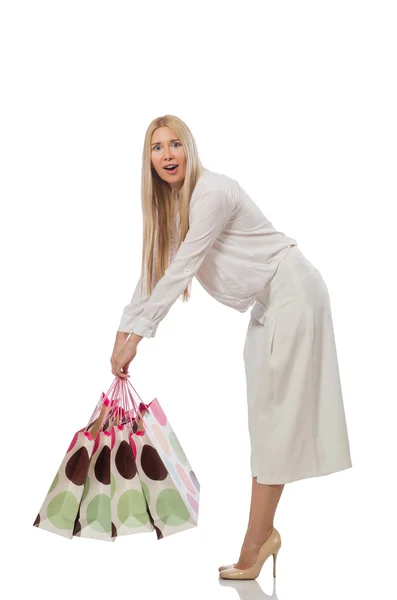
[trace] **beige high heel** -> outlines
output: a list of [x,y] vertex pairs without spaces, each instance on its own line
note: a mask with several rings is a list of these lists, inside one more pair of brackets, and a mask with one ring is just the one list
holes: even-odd
[[273,577],[276,577],[276,561],[277,555],[281,546],[281,537],[278,531],[273,527],[272,533],[260,549],[258,557],[255,563],[247,569],[238,569],[233,566],[235,565],[227,565],[219,568],[219,576],[224,579],[256,579],[258,576],[265,562],[269,556],[273,555]]
[[235,563],[232,564],[221,566],[218,568],[219,572],[228,568],[234,567]]

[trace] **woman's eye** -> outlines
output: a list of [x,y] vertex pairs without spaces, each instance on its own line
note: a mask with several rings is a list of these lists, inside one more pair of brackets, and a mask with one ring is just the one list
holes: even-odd
[[[182,145],[178,142],[174,142],[173,144],[178,146]],[[161,146],[157,145],[153,147],[153,150],[155,150],[155,149],[160,147]]]

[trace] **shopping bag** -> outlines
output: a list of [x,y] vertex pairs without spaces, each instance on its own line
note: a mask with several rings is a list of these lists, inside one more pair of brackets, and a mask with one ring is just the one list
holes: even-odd
[[88,472],[96,436],[101,426],[118,402],[109,398],[113,384],[107,394],[102,393],[95,409],[86,427],[79,430],[75,433],[57,472],[51,484],[33,525],[37,527],[68,538],[72,538],[84,486]]
[[[117,536],[137,533],[152,532],[154,528],[143,492],[129,438],[131,431],[131,425],[121,424],[125,411],[122,405],[118,404],[110,418],[105,422],[102,429],[97,435],[78,513],[75,524],[74,535],[81,537],[86,537],[108,541],[114,541]],[[118,394],[120,403],[124,403],[123,389]]]
[[140,480],[135,458],[130,441],[131,435],[131,428],[126,424],[113,426],[112,431],[114,438],[114,444],[111,451],[111,502],[112,536],[128,535],[155,531]]
[[[157,398],[155,398],[147,405],[142,401],[129,380],[122,380],[122,384],[126,389],[136,417],[130,419],[132,425],[130,439],[141,483],[156,533],[158,539],[195,527],[198,523],[200,486],[199,482],[175,433]],[[140,401],[139,406],[133,395],[137,395]]]
[[79,514],[74,527],[74,535],[112,541],[111,530],[110,497],[110,453],[111,433],[108,431],[99,431],[95,439],[95,442],[85,482],[84,489],[79,509]]

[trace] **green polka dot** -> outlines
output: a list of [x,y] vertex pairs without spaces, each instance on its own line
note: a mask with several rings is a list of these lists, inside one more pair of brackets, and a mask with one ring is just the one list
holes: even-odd
[[94,530],[109,533],[111,530],[111,520],[110,497],[104,494],[97,494],[87,506],[87,522]]
[[47,508],[47,516],[50,521],[56,528],[64,530],[72,530],[74,526],[74,522],[78,509],[78,503],[74,495],[69,490],[58,494],[52,499]]
[[112,499],[114,495],[116,490],[116,480],[113,474],[111,474],[111,497]]
[[177,491],[170,489],[165,489],[159,494],[156,505],[156,509],[160,519],[165,524],[173,526],[180,525],[186,522],[189,518],[190,514],[183,501],[180,495]]
[[59,471],[58,471],[55,476],[53,481],[48,491],[48,494],[54,490],[58,482],[59,478]]
[[82,500],[80,501],[84,501],[86,498],[88,494],[90,486],[90,480],[88,476],[87,476],[85,481],[84,488],[82,496]]
[[132,528],[139,527],[148,522],[149,516],[147,512],[145,500],[143,494],[136,490],[128,490],[120,496],[117,508],[118,515],[121,522],[125,525]]
[[178,459],[182,465],[186,465],[187,463],[187,458],[174,432],[171,432],[169,436],[170,443]]
[[150,503],[150,493],[147,485],[142,481],[141,480],[141,484],[142,488],[146,501],[149,506]]

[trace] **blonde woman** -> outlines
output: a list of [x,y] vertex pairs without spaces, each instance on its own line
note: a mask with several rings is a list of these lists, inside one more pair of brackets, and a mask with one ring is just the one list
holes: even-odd
[[195,276],[207,292],[221,303],[242,312],[252,308],[243,352],[247,387],[248,423],[251,447],[252,498],[248,527],[237,562],[219,568],[220,577],[227,579],[253,579],[257,577],[265,560],[272,555],[274,577],[277,554],[281,545],[281,538],[273,523],[276,509],[285,484],[301,479],[326,475],[352,466],[338,366],[328,289],[318,269],[303,255],[294,239],[277,230],[236,180],[203,167],[199,159],[195,141],[187,125],[174,115],[155,118],[148,128],[144,140],[142,175],[143,242],[141,274],[130,302],[124,309],[111,358],[112,373],[122,378],[129,377],[128,369],[142,338],[155,337],[159,324],[181,294],[188,301],[190,281]]

